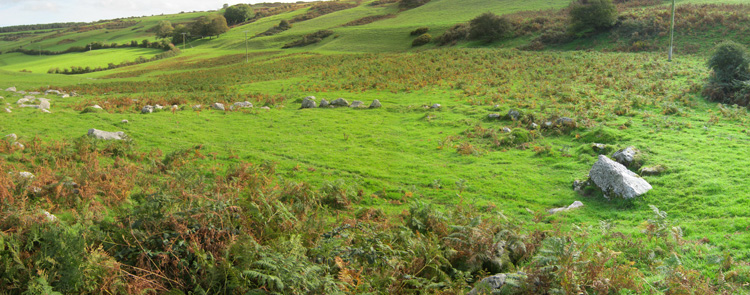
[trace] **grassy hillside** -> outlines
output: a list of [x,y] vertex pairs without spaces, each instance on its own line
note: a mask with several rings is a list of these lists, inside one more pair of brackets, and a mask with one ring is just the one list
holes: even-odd
[[[746,158],[750,157],[750,117],[746,108],[709,102],[700,93],[711,72],[704,66],[713,44],[727,37],[748,45],[746,4],[730,0],[709,7],[696,0],[680,1],[675,61],[666,62],[664,24],[666,3],[619,5],[621,17],[655,23],[656,33],[638,40],[620,34],[620,28],[559,43],[535,43],[542,35],[566,25],[563,15],[568,0],[500,1],[433,0],[419,7],[403,11],[396,2],[371,6],[372,1],[292,24],[291,29],[269,36],[257,36],[283,21],[298,18],[314,10],[316,4],[303,4],[232,28],[217,38],[193,40],[176,57],[82,75],[45,74],[50,67],[95,67],[162,53],[157,49],[119,48],[46,56],[0,53],[0,137],[14,132],[19,139],[2,138],[0,151],[0,293],[46,292],[77,293],[236,293],[327,294],[374,292],[380,294],[467,294],[486,275],[504,273],[508,278],[501,292],[512,294],[749,294],[750,222]],[[632,145],[641,150],[643,165],[667,167],[663,173],[643,176],[654,189],[633,200],[607,199],[599,189],[573,190],[574,180],[585,180],[597,157]],[[154,37],[147,30],[161,20],[187,22],[208,12],[126,19],[128,27],[79,31],[51,30],[0,43],[0,50],[41,45],[58,50],[102,40],[121,43]],[[411,48],[411,30],[427,26],[433,36],[487,11],[507,16],[518,29],[516,35],[490,44],[460,40],[455,46]],[[2,90],[12,86],[27,92],[55,89],[78,96],[63,98],[50,93],[51,114],[15,104],[27,94]],[[382,108],[299,108],[307,95],[320,100],[381,101]],[[281,50],[281,46],[318,30],[332,30],[334,34],[311,46]],[[85,136],[90,128],[125,132],[127,141],[102,141]],[[548,209],[567,206],[580,200],[585,207],[552,215]],[[374,15],[394,15],[368,24],[342,26]],[[167,108],[142,115],[143,106],[159,104]],[[250,101],[255,107],[228,109],[236,102]],[[521,113],[517,120],[505,117],[512,109]],[[224,103],[225,111],[213,110],[213,103]],[[562,117],[575,124],[554,125]],[[33,172],[34,178],[24,179],[21,171]]]

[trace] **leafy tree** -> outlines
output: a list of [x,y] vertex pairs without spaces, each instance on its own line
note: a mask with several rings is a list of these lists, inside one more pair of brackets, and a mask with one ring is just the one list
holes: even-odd
[[218,36],[223,33],[227,32],[229,29],[225,17],[221,15],[217,14],[211,14],[200,18],[193,23],[190,30],[193,36],[199,36],[202,38],[208,36]]
[[617,11],[615,6],[611,0],[575,0],[570,4],[569,17],[572,32],[582,35],[606,30],[612,27],[615,23],[617,19]]
[[174,31],[174,27],[172,26],[171,22],[166,20],[162,20],[155,26],[155,30],[157,38],[163,39],[168,38],[172,36]]
[[182,24],[178,24],[174,29],[172,36],[172,43],[177,45],[178,44],[182,44],[185,40],[182,38],[187,38],[187,36],[183,37],[183,33],[187,34],[186,35],[190,33],[190,29]]
[[512,35],[513,28],[510,22],[507,18],[501,17],[492,13],[487,12],[471,20],[470,25],[469,38],[472,40],[480,40],[488,43],[493,42]]
[[253,10],[249,5],[245,4],[239,4],[226,8],[224,15],[228,24],[232,25],[244,22],[253,16]]

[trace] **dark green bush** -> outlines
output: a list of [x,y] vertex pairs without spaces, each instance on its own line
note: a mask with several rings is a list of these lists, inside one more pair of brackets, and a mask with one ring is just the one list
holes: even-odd
[[409,9],[418,7],[423,5],[429,2],[431,0],[400,0],[399,7],[406,9]]
[[469,30],[470,28],[468,24],[463,23],[455,25],[449,29],[443,34],[435,39],[436,43],[441,46],[449,44],[454,45],[459,41],[466,40],[469,35]]
[[473,40],[480,40],[489,43],[500,40],[500,39],[512,36],[513,32],[513,26],[507,18],[501,17],[492,13],[487,12],[471,20],[470,25],[469,38]]
[[607,30],[613,26],[617,19],[617,9],[611,0],[576,0],[571,3],[569,12],[571,31],[579,35],[585,35],[602,31]]
[[307,46],[308,45],[320,42],[325,38],[334,34],[334,32],[330,30],[321,30],[314,33],[303,36],[302,39],[300,39],[284,45],[282,48],[287,48]]
[[429,31],[429,27],[420,27],[411,32],[410,33],[411,36],[418,36],[426,33]]
[[432,41],[432,37],[430,34],[426,33],[421,35],[420,36],[413,40],[412,45],[414,47],[421,46],[427,44]]
[[750,97],[750,58],[744,46],[740,44],[730,41],[721,43],[717,46],[707,64],[712,71],[707,84],[704,88],[702,93],[711,100],[731,104],[748,105],[748,100]]

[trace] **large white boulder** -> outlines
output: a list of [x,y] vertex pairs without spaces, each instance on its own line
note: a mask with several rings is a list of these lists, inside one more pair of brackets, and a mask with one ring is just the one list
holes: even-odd
[[590,180],[605,193],[605,196],[613,196],[629,199],[634,198],[643,194],[652,189],[652,186],[645,180],[621,164],[610,159],[604,155],[599,155],[598,161],[593,166],[590,171],[589,176]]

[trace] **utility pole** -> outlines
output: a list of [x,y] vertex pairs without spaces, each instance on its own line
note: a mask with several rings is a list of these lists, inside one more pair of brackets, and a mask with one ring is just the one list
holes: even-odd
[[248,31],[244,31],[245,35],[245,39],[246,55],[246,63],[249,63],[248,46],[247,40],[248,42],[247,35]]
[[40,58],[42,54],[41,49],[41,45],[39,45],[39,56]]
[[669,50],[668,61],[670,62],[672,61],[673,49],[674,26],[675,20],[675,0],[672,0],[672,13],[671,17],[670,34],[670,46]]
[[185,42],[186,38],[186,34],[188,34],[184,32],[180,34],[184,35],[183,36],[183,51],[186,47]]

